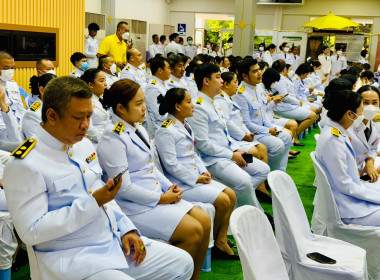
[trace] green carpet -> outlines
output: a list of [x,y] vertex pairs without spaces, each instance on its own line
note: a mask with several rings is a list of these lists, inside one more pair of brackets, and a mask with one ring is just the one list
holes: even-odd
[[[302,200],[309,221],[311,220],[313,209],[313,201],[316,189],[313,187],[313,183],[315,175],[313,165],[309,153],[315,150],[315,145],[314,134],[319,133],[319,129],[315,128],[312,132],[307,135],[305,139],[300,142],[305,143],[305,147],[292,147],[292,149],[301,151],[302,153],[298,155],[296,159],[290,160],[288,164],[287,173],[291,176],[295,183]],[[232,261],[212,260],[212,271],[208,273],[202,273],[200,279],[201,280],[238,280],[243,279],[243,275],[241,265],[239,261]],[[24,280],[29,279],[29,266],[23,266],[18,273],[12,273],[12,280]],[[267,204],[263,204],[264,210],[272,215],[272,206]]]

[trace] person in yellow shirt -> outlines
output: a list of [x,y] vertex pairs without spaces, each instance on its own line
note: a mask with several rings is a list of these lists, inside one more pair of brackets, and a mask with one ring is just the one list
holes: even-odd
[[118,68],[118,72],[126,66],[127,62],[126,54],[127,50],[127,44],[123,41],[128,39],[130,30],[130,28],[127,22],[122,21],[117,24],[117,29],[115,34],[108,36],[102,41],[98,50],[97,56],[98,58],[104,55],[110,56],[115,62]]

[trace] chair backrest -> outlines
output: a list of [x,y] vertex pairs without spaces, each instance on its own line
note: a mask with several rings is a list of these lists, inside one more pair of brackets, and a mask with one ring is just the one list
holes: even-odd
[[315,134],[314,137],[316,141],[317,142],[320,136],[320,134]]
[[318,201],[316,206],[318,218],[322,221],[326,223],[333,224],[340,223],[341,221],[337,206],[334,198],[332,192],[331,187],[329,183],[326,175],[322,168],[316,159],[315,152],[311,152],[310,156],[311,156],[314,166],[316,177],[315,183],[317,188],[318,196]]
[[32,246],[27,246],[27,250],[30,267],[30,271],[31,277],[32,280],[42,280],[36,256],[34,250]]
[[276,233],[276,238],[282,253],[288,258],[300,261],[308,252],[307,244],[308,244],[313,235],[311,231],[305,211],[301,200],[295,185],[291,177],[283,171],[272,171],[268,176],[268,182],[272,191],[273,211]]
[[262,212],[255,207],[246,205],[238,208],[233,211],[230,220],[230,228],[236,241],[243,270],[244,280],[258,280],[277,279],[275,280],[289,279],[287,273],[282,257],[271,227],[267,218]]

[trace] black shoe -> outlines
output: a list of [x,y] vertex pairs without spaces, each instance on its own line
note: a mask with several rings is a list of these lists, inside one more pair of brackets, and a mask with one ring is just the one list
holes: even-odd
[[12,272],[16,272],[20,270],[21,267],[25,266],[28,262],[28,258],[27,251],[21,248],[18,252],[17,254],[15,263],[12,266]]
[[226,253],[221,250],[215,245],[214,246],[211,250],[211,253],[212,259],[232,260],[240,260],[238,253],[234,253],[234,255],[230,255]]
[[299,155],[301,152],[302,151],[289,151],[289,154],[295,156]]
[[274,219],[273,218],[270,214],[264,212],[264,213],[267,217],[272,227],[273,231],[275,231]]
[[271,189],[267,180],[265,180],[265,186],[268,191],[271,190]]
[[289,154],[288,157],[288,159],[293,159],[298,158],[296,157],[298,156]]
[[305,144],[299,143],[295,143],[294,141],[294,146],[298,146],[302,147],[306,145]]
[[227,238],[227,244],[228,244],[230,248],[236,248],[236,246],[233,242],[232,240]]
[[271,196],[267,194],[256,189],[255,192],[256,196],[259,201],[259,202],[263,203],[272,204],[272,200]]

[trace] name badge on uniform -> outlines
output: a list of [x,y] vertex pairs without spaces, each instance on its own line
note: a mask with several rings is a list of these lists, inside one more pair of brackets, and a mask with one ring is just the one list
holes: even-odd
[[95,159],[96,159],[97,156],[95,152],[94,153],[90,155],[90,156],[86,158],[86,162],[89,164],[91,162]]

